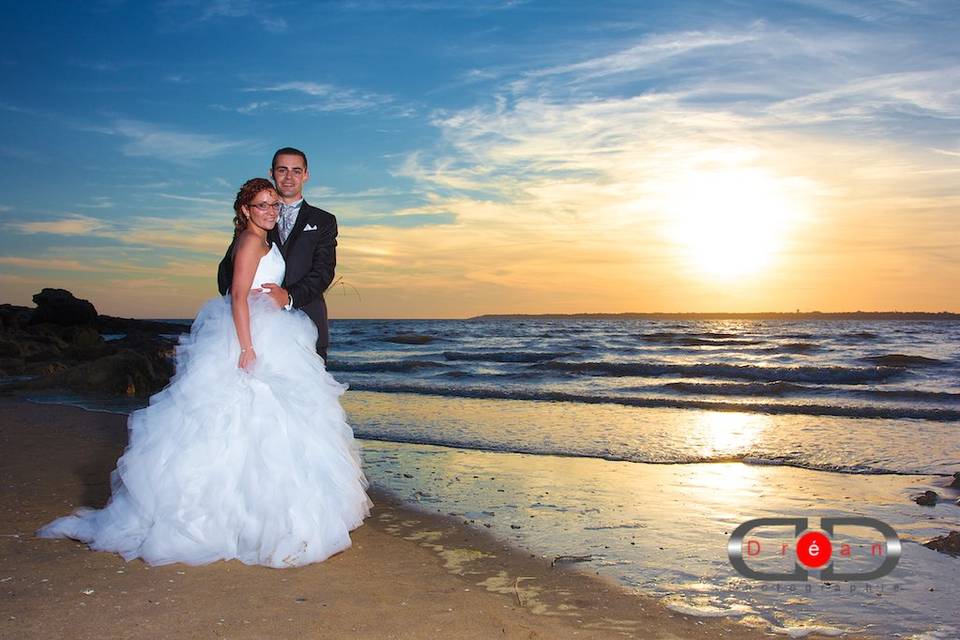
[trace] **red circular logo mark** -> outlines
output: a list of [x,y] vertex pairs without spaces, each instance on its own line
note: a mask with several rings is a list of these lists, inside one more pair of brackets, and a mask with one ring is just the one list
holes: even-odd
[[798,560],[804,565],[810,568],[819,568],[824,566],[829,562],[832,555],[832,545],[829,538],[823,533],[817,531],[814,531],[803,534],[797,541],[796,552]]

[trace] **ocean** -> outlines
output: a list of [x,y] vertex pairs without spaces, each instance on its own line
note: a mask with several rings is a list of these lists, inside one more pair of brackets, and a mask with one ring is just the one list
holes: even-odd
[[[858,473],[947,474],[960,470],[960,440],[955,433],[960,416],[960,321],[674,321],[505,319],[464,321],[334,321],[329,371],[356,391],[409,395],[409,402],[428,402],[438,407],[437,421],[409,423],[399,418],[356,423],[358,433],[368,438],[482,449],[656,463],[739,461],[751,464],[786,464],[822,470]],[[493,422],[458,419],[442,398],[500,400],[505,415]],[[741,437],[714,438],[700,423],[705,412],[740,415]],[[563,412],[549,421],[534,420],[522,407],[562,402]],[[643,408],[688,409],[666,424]],[[776,421],[775,431],[761,426]]]

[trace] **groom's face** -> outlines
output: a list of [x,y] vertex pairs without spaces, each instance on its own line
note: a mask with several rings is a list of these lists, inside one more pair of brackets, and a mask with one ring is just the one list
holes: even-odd
[[284,200],[299,200],[302,196],[303,183],[310,177],[302,157],[298,155],[288,155],[284,154],[277,157],[271,173],[278,191]]

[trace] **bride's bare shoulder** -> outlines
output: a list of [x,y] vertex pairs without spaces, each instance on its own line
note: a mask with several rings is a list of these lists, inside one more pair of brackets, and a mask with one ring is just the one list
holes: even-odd
[[235,243],[235,256],[252,256],[261,257],[269,251],[269,246],[265,245],[261,238],[251,231],[246,230],[240,233]]

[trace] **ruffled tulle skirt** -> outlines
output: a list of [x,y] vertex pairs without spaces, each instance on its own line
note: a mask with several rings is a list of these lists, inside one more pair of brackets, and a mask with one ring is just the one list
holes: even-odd
[[321,561],[351,545],[349,534],[371,511],[359,449],[339,401],[346,388],[326,372],[322,359],[315,353],[316,328],[304,313],[278,310],[265,297],[251,296],[251,332],[258,359],[250,372],[238,369],[239,347],[228,297],[208,301],[176,349],[176,374],[169,385],[151,398],[149,406],[129,416],[129,443],[111,476],[112,496],[105,509],[83,509],[49,524],[37,533],[43,537],[70,537],[87,543],[94,549],[119,553],[127,560],[139,557],[153,566],[176,562],[200,564],[229,559],[274,567],[290,567]]

